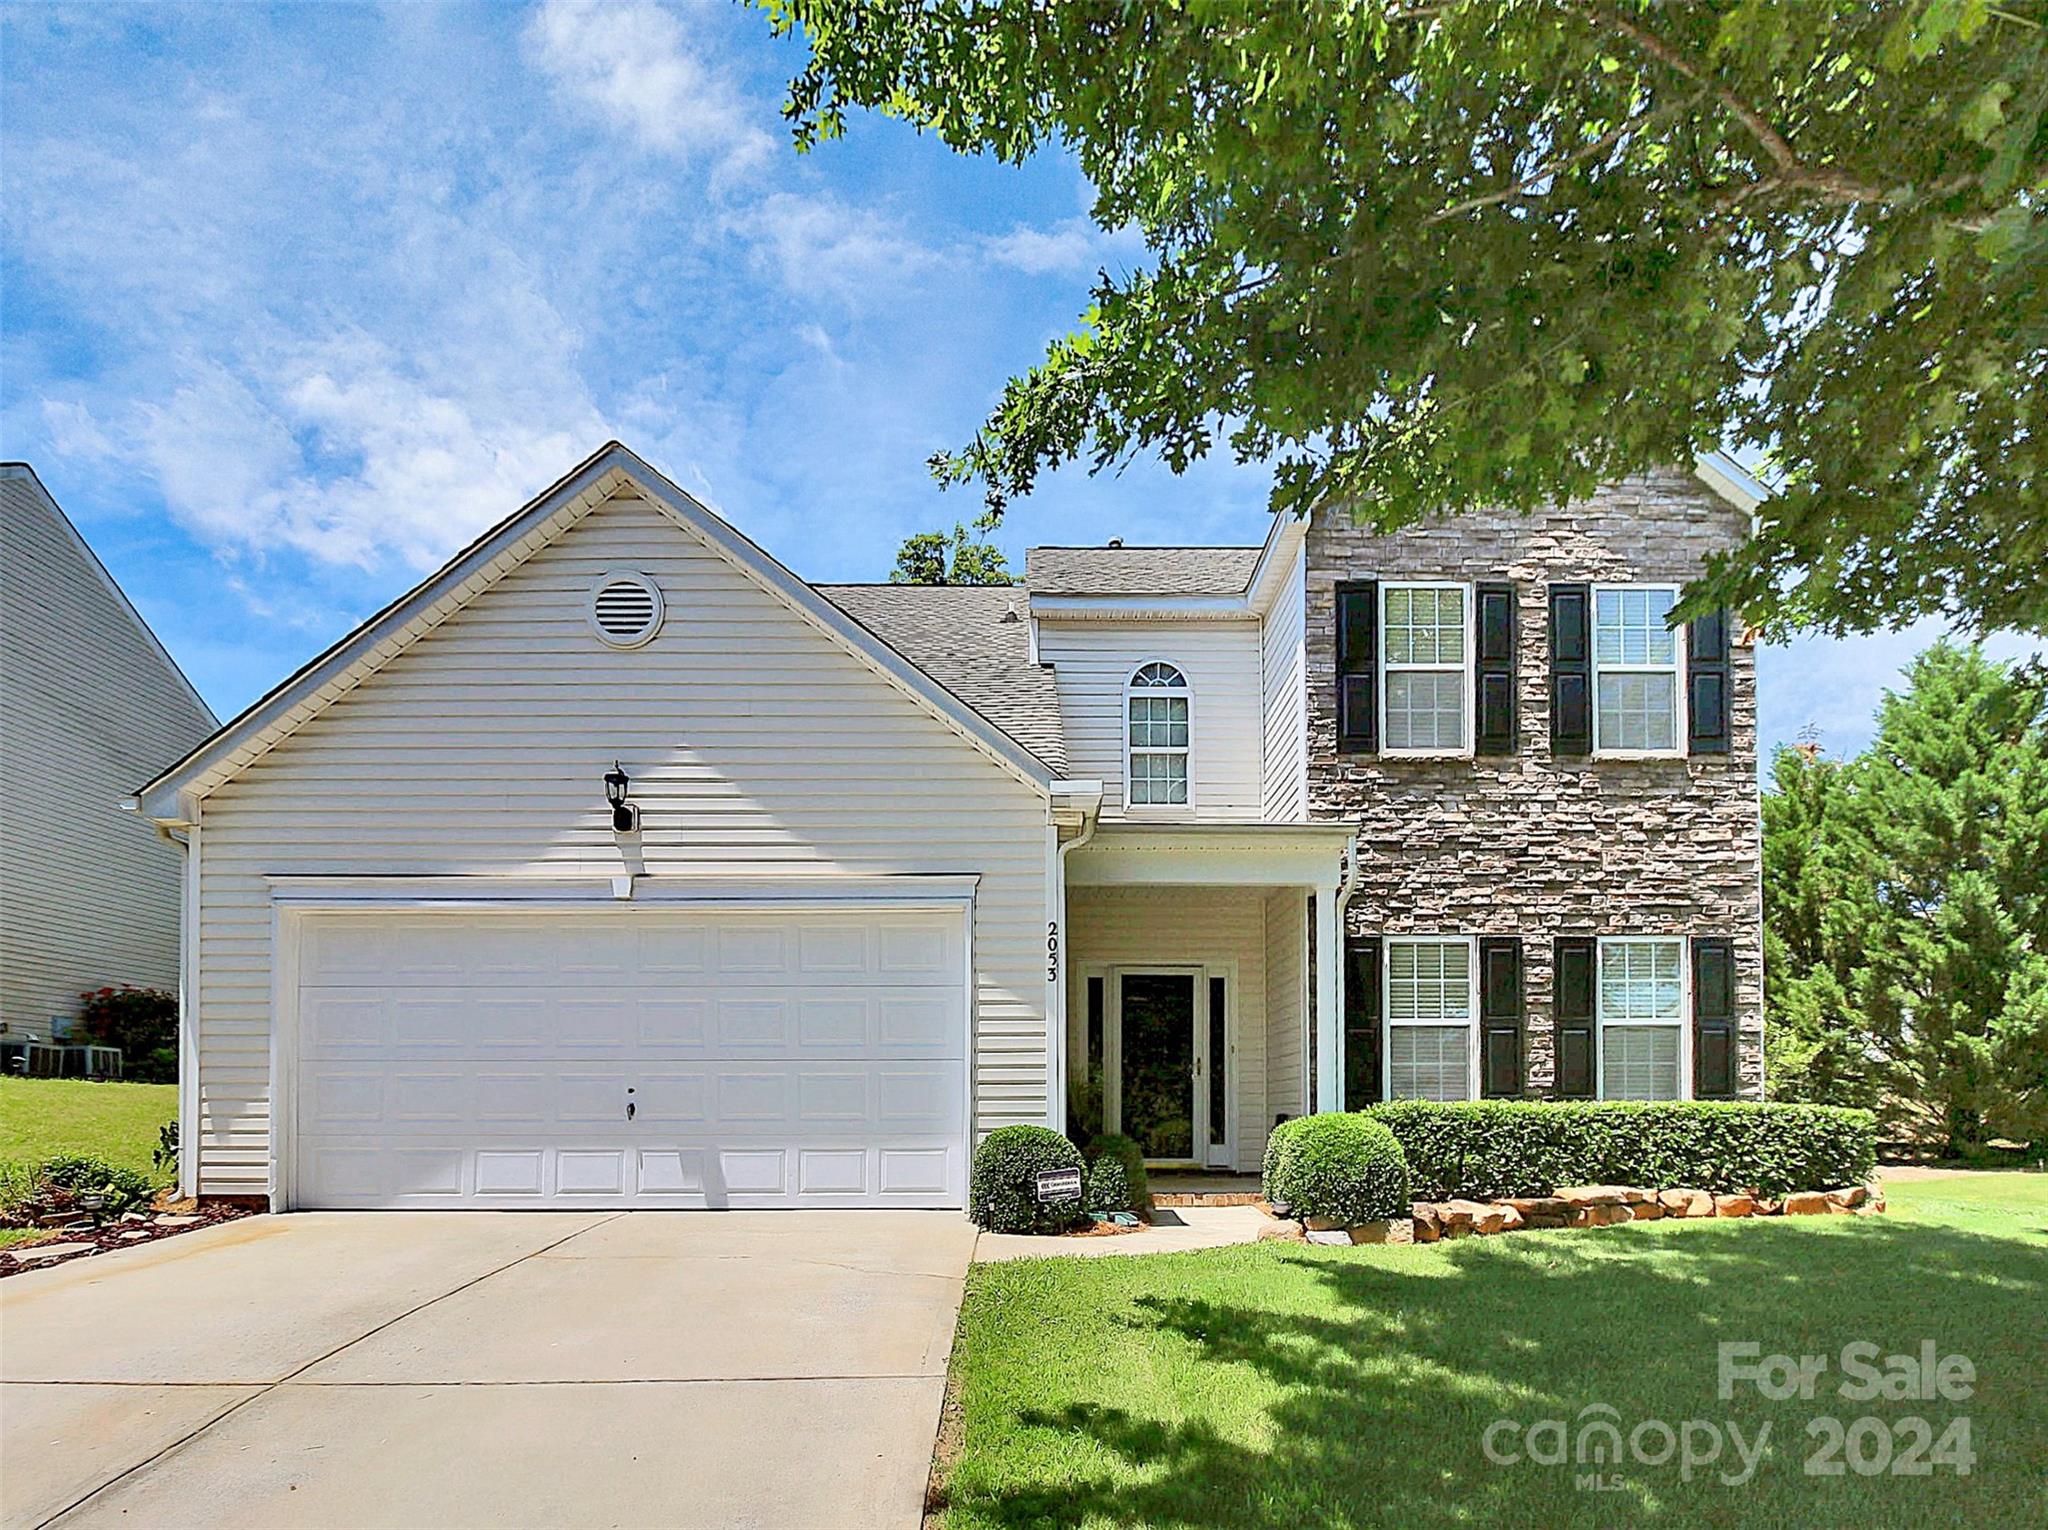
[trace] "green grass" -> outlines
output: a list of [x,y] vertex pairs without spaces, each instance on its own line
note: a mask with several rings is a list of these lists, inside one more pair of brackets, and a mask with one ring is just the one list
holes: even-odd
[[[1529,1233],[1408,1248],[1247,1247],[1147,1258],[1053,1259],[974,1267],[953,1360],[964,1434],[946,1486],[948,1530],[980,1527],[1437,1525],[2012,1525],[2048,1522],[2048,1175],[2002,1174],[1894,1185],[1886,1217],[1657,1222],[1585,1232]],[[1576,1431],[1582,1408],[1611,1406],[1625,1434],[1643,1420],[1734,1422],[1749,1443],[1768,1421],[1769,1447],[1746,1486],[1718,1481],[1719,1462],[1683,1481],[1679,1465],[1623,1464],[1614,1490],[1576,1488],[1573,1466],[1492,1465],[1481,1442],[1492,1421],[1562,1419]],[[1806,1476],[1812,1419],[1927,1418],[1937,1440],[1951,1418],[1969,1416],[1976,1463],[1971,1474]],[[1926,1339],[1975,1363],[1976,1389],[1968,1401],[1854,1401],[1839,1397],[1841,1348],[1859,1339],[1910,1354]],[[1828,1358],[1812,1401],[1717,1396],[1719,1342]]]
[[88,1154],[142,1171],[165,1183],[171,1176],[154,1168],[151,1159],[161,1126],[177,1116],[177,1086],[162,1084],[98,1083],[76,1080],[0,1078],[0,1169],[31,1163],[59,1154]]

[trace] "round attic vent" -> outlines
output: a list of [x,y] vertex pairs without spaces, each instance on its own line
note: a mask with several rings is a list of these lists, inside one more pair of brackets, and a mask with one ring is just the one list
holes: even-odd
[[615,570],[605,574],[593,585],[587,614],[593,632],[608,645],[619,648],[636,648],[653,639],[663,620],[664,604],[659,587],[648,577],[635,571]]

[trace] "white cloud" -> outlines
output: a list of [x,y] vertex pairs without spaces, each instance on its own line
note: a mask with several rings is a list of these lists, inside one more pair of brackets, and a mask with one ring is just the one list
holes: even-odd
[[107,435],[90,409],[79,401],[45,397],[41,404],[43,424],[53,451],[61,455],[74,455],[98,459],[110,458],[116,454],[116,445]]
[[596,0],[543,0],[524,38],[532,61],[567,96],[586,105],[648,150],[679,157],[702,159],[732,170],[761,160],[772,151],[773,139],[759,124],[760,112],[705,60],[677,14],[645,0],[606,4]]
[[980,243],[982,253],[991,262],[1033,275],[1092,272],[1105,263],[1105,242],[1089,219],[1066,219],[1048,230],[1020,224],[1005,234],[985,237]]
[[[613,433],[579,386],[565,377],[557,406],[537,409],[504,391],[492,375],[457,376],[409,363],[367,336],[350,335],[239,361],[252,369],[238,372],[218,361],[188,360],[185,380],[164,402],[142,405],[122,436],[133,443],[122,455],[156,478],[170,512],[212,546],[256,553],[288,548],[327,563],[375,567],[391,556],[414,570],[428,570],[535,493]],[[499,362],[514,368],[524,359],[508,353]]]
[[798,293],[829,294],[850,302],[879,285],[896,286],[905,278],[939,265],[946,257],[911,237],[898,222],[870,208],[851,205],[833,197],[779,191],[726,216],[723,226],[755,245],[758,257],[776,271],[786,287]]

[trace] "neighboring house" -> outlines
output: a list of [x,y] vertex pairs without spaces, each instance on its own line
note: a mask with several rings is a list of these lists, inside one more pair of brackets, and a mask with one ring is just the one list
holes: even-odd
[[73,1019],[83,990],[122,984],[175,990],[179,985],[181,855],[147,823],[119,806],[135,783],[215,730],[216,719],[27,464],[0,463],[0,1018],[10,1037],[48,1038],[52,1026]]
[[[268,1195],[277,1206],[964,1205],[970,1144],[1007,1123],[1121,1127],[1160,1162],[1254,1171],[1277,1118],[1394,1093],[1559,1092],[1555,1037],[1565,1035],[1566,1090],[1615,1094],[1754,1093],[1759,1038],[1757,840],[1750,654],[1665,633],[1659,590],[1744,531],[1740,485],[1673,474],[1626,486],[1571,514],[1503,522],[1475,516],[1375,540],[1338,524],[1279,522],[1260,548],[1035,548],[1023,587],[812,586],[614,443],[144,788],[143,813],[187,837],[197,905],[185,1183],[208,1195]],[[1739,1030],[1740,1076],[1715,1060]]]

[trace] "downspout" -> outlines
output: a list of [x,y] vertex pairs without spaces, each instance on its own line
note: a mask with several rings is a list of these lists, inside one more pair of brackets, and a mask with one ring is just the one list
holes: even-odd
[[1053,865],[1056,884],[1054,891],[1055,948],[1053,1001],[1048,1007],[1053,1098],[1048,1101],[1048,1127],[1064,1133],[1069,1094],[1068,1040],[1069,1034],[1068,993],[1068,964],[1067,857],[1091,841],[1098,827],[1101,798],[1100,782],[1073,783],[1081,789],[1074,794],[1083,817],[1080,832],[1072,839],[1056,845]]
[[[1346,910],[1361,877],[1358,835],[1355,830],[1345,847],[1342,871],[1334,900],[1334,949],[1323,955],[1333,965],[1335,1017],[1330,1033],[1337,1039],[1337,1065],[1335,1073],[1340,1091],[1347,1076],[1348,1059],[1345,1055],[1345,1027],[1347,964],[1344,959],[1347,930]],[[1330,1108],[1318,1099],[1317,1110]]]

